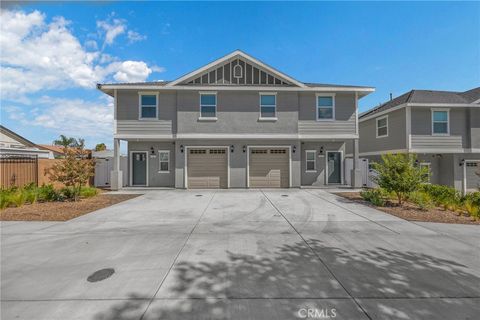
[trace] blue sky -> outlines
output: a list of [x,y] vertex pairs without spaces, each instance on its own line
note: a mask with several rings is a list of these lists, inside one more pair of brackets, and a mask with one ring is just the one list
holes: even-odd
[[113,117],[112,100],[95,89],[95,82],[159,80],[172,80],[236,49],[240,49],[301,81],[375,86],[376,92],[359,101],[362,112],[388,99],[390,92],[397,96],[413,88],[458,91],[464,91],[480,85],[480,3],[476,2],[380,2],[234,3],[194,3],[134,2],[66,3],[2,4],[1,35],[1,123],[36,143],[50,143],[60,134],[86,138],[88,147],[102,141],[111,146]]

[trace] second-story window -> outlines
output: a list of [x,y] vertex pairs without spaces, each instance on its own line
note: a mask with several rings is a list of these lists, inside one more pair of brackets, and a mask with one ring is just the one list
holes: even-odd
[[388,116],[384,116],[376,119],[376,129],[377,131],[376,136],[377,138],[386,137],[388,136]]
[[432,132],[435,136],[435,134],[442,135],[448,135],[449,133],[449,111],[447,110],[438,110],[432,109]]
[[334,96],[332,95],[319,95],[321,94],[317,95],[317,120],[333,120],[335,116],[335,103]]
[[260,118],[275,118],[276,116],[276,95],[271,93],[261,93],[260,96]]
[[200,118],[216,118],[216,111],[217,107],[216,94],[214,93],[201,93],[200,96]]
[[153,119],[157,118],[157,103],[158,103],[156,94],[140,94],[140,119]]

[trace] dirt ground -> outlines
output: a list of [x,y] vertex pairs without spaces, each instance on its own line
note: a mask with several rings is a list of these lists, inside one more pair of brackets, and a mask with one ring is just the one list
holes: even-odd
[[382,207],[377,207],[362,199],[358,192],[335,193],[343,197],[375,208],[386,213],[402,218],[409,221],[434,222],[445,223],[468,224],[480,224],[480,220],[475,220],[468,215],[438,208],[433,208],[425,211],[418,208],[411,204],[406,203],[404,206],[400,207],[393,205]]
[[113,205],[117,203],[137,197],[139,194],[117,194],[113,195],[101,194],[100,195],[75,202],[65,201],[67,202],[52,202],[36,203],[31,205],[27,204],[22,207],[16,208],[7,208],[0,211],[0,220],[5,221],[66,221],[99,209]]

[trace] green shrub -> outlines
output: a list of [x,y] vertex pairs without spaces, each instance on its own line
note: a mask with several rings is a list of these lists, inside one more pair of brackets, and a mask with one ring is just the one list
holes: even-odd
[[80,191],[80,197],[85,198],[87,198],[92,197],[97,195],[99,191],[98,190],[97,188],[93,187],[82,187]]
[[419,209],[426,211],[434,206],[434,203],[431,196],[428,193],[420,191],[412,192],[409,196],[409,200],[415,204],[419,207]]
[[9,200],[10,198],[10,203],[15,205],[17,207],[22,207],[25,203],[27,200],[27,192],[21,188],[10,195]]
[[454,209],[461,204],[461,197],[459,192],[455,189],[451,187],[442,185],[428,184],[422,185],[422,191],[429,194],[433,201],[436,206],[441,206],[447,209],[451,208]]
[[407,198],[410,193],[418,190],[423,183],[425,183],[428,178],[428,169],[424,167],[420,167],[416,165],[416,156],[412,154],[383,154],[381,162],[371,164],[378,175],[372,177],[379,187],[389,192],[394,192],[400,206],[403,202]]
[[473,202],[473,201],[469,199],[465,201],[464,208],[470,216],[476,219],[480,219],[480,206]]
[[364,190],[360,192],[360,196],[365,200],[371,203],[376,206],[381,206],[379,207],[385,206],[386,202],[387,194],[384,189],[379,188],[375,188],[377,189]]
[[38,196],[38,200],[44,202],[57,201],[62,200],[60,193],[56,191],[52,184],[43,184],[42,186],[37,189]]
[[0,191],[0,209],[4,209],[11,205],[11,197],[12,193],[11,190],[7,189],[3,189],[1,190]]
[[75,189],[74,187],[65,187],[61,189],[60,190],[60,196],[65,199],[69,199],[71,200],[75,199],[75,198],[78,193]]
[[38,192],[36,188],[34,189],[25,189],[22,191],[26,193],[26,202],[33,204],[37,201],[38,197]]

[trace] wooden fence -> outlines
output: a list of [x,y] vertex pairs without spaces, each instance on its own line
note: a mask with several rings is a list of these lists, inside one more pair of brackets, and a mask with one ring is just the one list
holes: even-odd
[[0,177],[1,175],[0,184],[0,188],[7,188],[13,186],[20,187],[30,183],[35,183],[33,184],[38,185],[38,158],[36,155],[32,156],[1,155],[0,155]]
[[[61,183],[51,181],[49,176],[46,172],[46,170],[56,163],[63,161],[60,159],[38,159],[37,156],[26,156],[0,155],[0,188],[6,188],[14,186],[21,187],[30,183],[34,183],[35,185],[40,186],[43,184],[53,184],[55,188],[61,188],[65,186]],[[90,182],[86,185],[93,185],[93,177]]]

